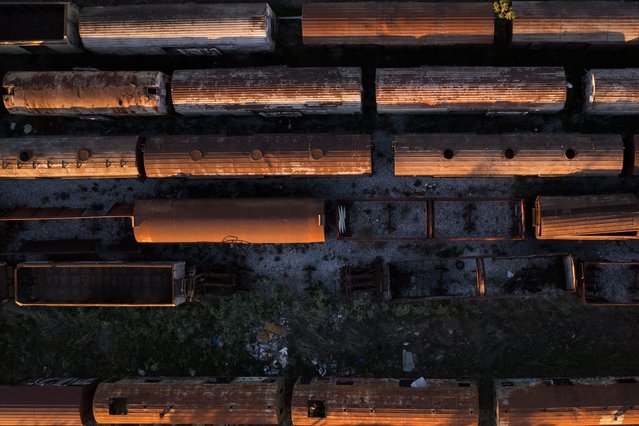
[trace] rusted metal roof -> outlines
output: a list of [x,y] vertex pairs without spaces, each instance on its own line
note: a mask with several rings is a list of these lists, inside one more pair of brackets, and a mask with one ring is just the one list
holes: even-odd
[[97,423],[122,424],[243,424],[277,425],[282,420],[284,409],[284,399],[283,378],[240,377],[229,380],[203,377],[175,378],[165,378],[136,378],[124,379],[111,383],[101,383],[96,392],[93,404],[93,413]]
[[477,387],[475,383],[454,380],[428,379],[426,387],[410,387],[412,380],[381,379],[350,378],[313,378],[309,383],[300,378],[294,386],[292,401],[292,421],[295,426],[344,426],[348,425],[389,426],[449,425],[464,426],[477,425],[479,404]]
[[458,2],[450,3],[442,2],[432,3],[364,2],[350,3],[311,3],[303,5],[302,28],[303,42],[307,45],[377,45],[400,46],[476,44],[489,44],[493,42],[494,28],[494,14],[491,3],[485,2]]
[[152,55],[171,53],[190,54],[215,54],[221,52],[243,52],[270,51],[274,49],[273,35],[275,27],[275,15],[267,3],[235,4],[157,4],[89,7],[82,9],[80,21],[80,33],[85,47],[91,51],[103,54],[129,54]]
[[174,109],[181,115],[244,115],[256,113],[264,115],[335,114],[353,114],[361,112],[361,70],[357,68],[291,68],[280,66],[269,67],[191,70],[180,70],[173,73],[171,91]]
[[580,262],[581,275],[579,280],[578,291],[582,303],[593,306],[639,306],[639,261],[607,261],[597,260],[595,261]]
[[18,264],[14,272],[15,300],[19,306],[72,306],[137,307],[145,306],[160,307],[173,307],[185,301],[185,291],[182,287],[185,274],[185,262],[103,262],[30,262]]
[[305,198],[246,198],[242,199],[199,199],[177,200],[137,200],[134,209],[134,232],[136,241],[146,243],[185,243],[208,242],[218,243],[227,242],[250,243],[309,243],[325,241],[324,226],[324,200]]
[[516,113],[553,113],[563,110],[566,99],[566,77],[562,67],[467,67],[435,66],[431,67],[377,69],[376,81],[377,109],[379,113],[437,113],[460,112],[468,113],[491,112]]
[[43,136],[41,137],[13,138],[0,138],[0,177],[5,178],[134,178],[140,176],[136,162],[137,136]]
[[636,378],[581,378],[579,379],[505,379],[495,380],[495,395],[497,426],[532,425],[580,426],[639,424],[639,385]]
[[168,76],[158,71],[54,71],[32,72],[18,71],[6,73],[3,82],[3,96],[4,104],[9,113],[23,115],[46,115],[63,116],[96,115],[116,116],[121,115],[163,115],[168,113],[166,84],[170,81]]
[[[68,381],[69,385],[62,385],[58,384],[46,385],[47,382],[54,383],[56,379],[47,379],[28,385],[24,384],[12,386],[0,385],[0,425],[31,425],[35,426],[68,425],[82,425],[92,419],[91,407],[93,393],[97,384],[94,379]],[[45,385],[37,384],[44,381]]]
[[639,114],[639,68],[633,68],[631,69],[594,69],[586,73],[583,81],[584,91],[584,112],[588,114],[601,114],[622,115]]
[[512,22],[512,42],[516,44],[525,43],[562,44],[575,43],[599,45],[608,45],[630,43],[634,44],[639,42],[639,4],[633,2],[613,1],[591,1],[585,2],[563,1],[554,1],[513,1],[513,9],[517,16]]
[[396,136],[394,143],[395,176],[420,176],[451,177],[482,176],[506,176],[525,175],[548,176],[578,175],[582,176],[601,175],[619,175],[623,167],[624,146],[620,135],[596,135],[560,133],[552,134],[531,133],[486,135],[468,134],[437,134],[413,134]]
[[533,214],[533,222],[535,229],[535,234],[538,239],[595,240],[637,239],[639,230],[639,201],[635,195],[631,194],[615,195],[559,196],[541,196],[536,198]]
[[82,51],[80,38],[78,32],[78,27],[79,8],[70,2],[43,1],[39,2],[13,2],[9,1],[0,3],[0,54],[7,54],[78,53]]
[[268,135],[234,136],[201,135],[197,136],[164,136],[147,138],[144,148],[144,166],[147,177],[194,176],[236,176],[297,175],[359,175],[372,173],[372,161],[371,154],[372,142],[370,136],[357,135],[309,134],[272,134]]

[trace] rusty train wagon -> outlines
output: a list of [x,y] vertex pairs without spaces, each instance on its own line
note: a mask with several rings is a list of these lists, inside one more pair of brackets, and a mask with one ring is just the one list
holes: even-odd
[[580,275],[578,287],[578,293],[583,304],[594,306],[639,306],[639,261],[614,261],[594,260],[580,262]]
[[99,384],[93,402],[93,414],[97,423],[118,424],[240,424],[278,425],[282,419],[284,414],[284,378],[256,377],[218,378],[202,377],[171,377],[143,378],[139,377],[107,382]]
[[536,198],[532,221],[537,239],[586,240],[608,240],[637,239],[639,235],[639,200],[634,194],[619,194],[621,195],[573,196],[540,196]]
[[16,54],[71,53],[78,53],[82,51],[80,38],[78,32],[78,25],[79,9],[72,2],[58,2],[54,1],[40,2],[9,2],[0,3],[0,54]]
[[97,384],[96,379],[58,378],[47,378],[26,382],[12,386],[0,385],[0,425],[29,425],[33,426],[68,425],[81,425],[85,424],[93,419],[91,410],[93,397]]
[[623,169],[624,153],[623,141],[619,135],[545,134],[507,134],[489,135],[467,134],[414,134],[396,136],[394,143],[395,176],[471,177],[476,176],[496,177],[533,175],[540,176],[558,176],[571,175],[586,176],[619,175]]
[[401,379],[324,378],[319,377],[308,380],[301,378],[295,384],[291,403],[292,423],[296,426],[336,426],[359,425],[375,426],[426,425],[442,425],[469,426],[478,424],[479,403],[476,383],[442,379],[427,379],[425,387],[411,387],[412,379]]
[[209,55],[232,52],[254,52],[271,51],[275,48],[273,36],[276,24],[275,16],[268,3],[228,4],[192,4],[161,4],[110,6],[86,7],[82,9],[80,20],[80,33],[85,48],[98,54],[129,54],[146,55],[171,54]]
[[268,134],[270,135],[230,136],[202,135],[198,136],[169,136],[151,137],[146,140],[144,150],[144,168],[147,176],[159,178],[177,176],[199,177],[212,176],[257,176],[290,175],[314,176],[357,175],[368,175],[372,173],[372,161],[371,154],[372,142],[370,136],[357,135],[307,134]]
[[135,203],[133,215],[133,228],[136,241],[143,243],[196,243],[200,242],[275,243],[309,243],[325,241],[324,224],[325,220],[324,201],[320,199],[300,198],[295,199],[277,198],[253,198],[251,199],[201,199],[179,200],[139,200]]
[[92,306],[115,307],[172,307],[184,302],[187,293],[184,262],[31,262],[18,264],[14,272],[15,302],[21,306]]
[[243,115],[258,114],[266,116],[320,114],[356,114],[361,112],[362,101],[361,70],[357,68],[330,67],[316,68],[292,68],[281,66],[268,67],[189,70],[180,70],[173,73],[171,91],[174,109],[177,113],[185,115]]
[[576,3],[572,1],[521,1],[517,0],[512,3],[517,18],[512,20],[512,41],[513,45],[532,44],[539,44],[559,46],[584,45],[604,46],[636,44],[639,42],[639,4],[633,2],[611,1],[592,1]]
[[531,425],[592,426],[604,425],[639,424],[639,384],[636,377],[624,378],[536,379],[503,379],[495,380],[495,407],[497,426]]
[[376,3],[368,2],[346,3],[311,3],[303,5],[302,28],[303,44],[308,45],[369,45],[404,46],[478,44],[492,44],[494,35],[494,13],[490,4],[477,2],[448,3],[442,2],[425,4],[412,2],[406,3],[390,2]]
[[10,114],[36,116],[40,115],[51,116],[70,116],[87,115],[110,116],[137,115],[142,116],[164,115],[168,113],[167,94],[166,86],[170,78],[162,72],[154,71],[57,71],[27,72],[20,71],[16,72],[8,72],[3,79],[3,103]]
[[584,95],[584,104],[583,108],[585,113],[597,115],[626,115],[639,114],[639,68],[634,68],[630,69],[594,69],[587,72],[583,79]]
[[47,136],[45,137],[10,138],[0,138],[0,159],[2,166],[0,170],[0,178],[17,178],[21,179],[42,178],[135,178],[139,176],[137,158],[138,136]]
[[560,67],[468,67],[434,66],[401,69],[385,68],[377,70],[376,83],[377,109],[378,113],[447,113],[451,112],[468,113],[553,113],[563,110],[567,94],[565,71]]

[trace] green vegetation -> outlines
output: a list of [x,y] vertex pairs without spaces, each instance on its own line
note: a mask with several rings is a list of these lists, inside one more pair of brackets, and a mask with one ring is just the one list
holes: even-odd
[[493,5],[494,12],[496,17],[500,19],[511,20],[515,20],[516,16],[514,9],[513,9],[511,0],[494,0]]

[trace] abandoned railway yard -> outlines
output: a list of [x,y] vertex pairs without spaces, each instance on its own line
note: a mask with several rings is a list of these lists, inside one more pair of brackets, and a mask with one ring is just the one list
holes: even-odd
[[[267,34],[244,42],[229,37],[215,46],[195,37],[188,47],[178,40],[145,53],[149,46],[112,42],[105,35],[127,19],[164,19],[176,7],[198,7],[177,1],[154,10],[154,1],[135,1],[142,12],[127,17],[128,0],[75,0],[80,14],[79,41],[69,36],[62,45],[7,47],[3,13],[49,13],[33,2],[10,11],[0,3],[0,61],[4,106],[0,106],[0,377],[0,424],[35,424],[31,412],[20,422],[2,401],[8,386],[40,378],[97,378],[81,384],[96,397],[82,408],[82,422],[255,424],[256,414],[267,424],[360,425],[478,424],[503,425],[598,424],[603,418],[552,417],[542,384],[573,384],[576,390],[607,377],[622,385],[639,380],[639,126],[639,2],[584,1],[569,20],[567,1],[514,1],[515,19],[494,18],[492,2],[395,2],[391,13],[382,2],[345,6],[300,0],[272,0],[252,10],[247,1],[208,1],[210,15],[223,22],[225,8],[264,15],[245,30]],[[141,409],[121,394],[163,376],[205,389],[213,376],[268,407],[268,416],[248,405],[246,417],[202,417],[148,398]],[[430,392],[455,393],[456,406],[436,423],[436,402],[397,395],[404,421],[342,390],[345,384],[392,396],[394,387],[422,386],[421,377]],[[637,424],[638,389],[609,392],[605,413],[624,400],[608,424]],[[410,36],[418,24],[379,24],[393,13],[443,25],[429,39]],[[552,39],[554,6],[565,16],[564,38]],[[593,27],[580,43],[569,37],[585,24]],[[369,18],[396,35],[371,34]],[[516,403],[535,414],[517,419]],[[348,34],[360,18],[365,24],[359,33]],[[147,403],[161,408],[148,419]],[[138,22],[140,34],[154,28]],[[175,394],[173,404],[189,404]],[[234,401],[220,412],[233,413]],[[568,398],[562,408],[579,404]]]

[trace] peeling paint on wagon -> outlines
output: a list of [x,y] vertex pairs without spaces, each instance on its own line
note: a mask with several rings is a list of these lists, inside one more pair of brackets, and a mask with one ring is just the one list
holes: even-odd
[[275,14],[267,3],[249,3],[247,4],[147,4],[137,5],[133,8],[129,6],[103,6],[82,8],[80,22],[80,32],[85,47],[92,52],[103,54],[129,54],[152,55],[172,53],[198,55],[215,54],[221,52],[258,52],[274,50],[275,44],[273,39],[276,23]]
[[403,46],[475,44],[489,44],[493,42],[494,30],[494,12],[490,3],[468,2],[447,3],[441,2],[433,3],[362,2],[358,3],[312,3],[303,5],[302,28],[303,43],[307,45],[370,45]]
[[98,115],[111,116],[134,115],[144,116],[155,115],[164,115],[168,113],[167,94],[167,87],[170,77],[160,71],[50,71],[36,72],[16,71],[7,73],[3,80],[3,98],[4,104],[9,113],[21,115],[69,116],[86,115]]
[[625,69],[593,69],[586,73],[583,79],[584,103],[583,109],[586,114],[605,115],[628,115],[639,114],[639,68],[627,68]]
[[127,378],[110,383],[106,382],[99,385],[94,398],[93,411],[96,422],[112,424],[244,424],[279,425],[284,416],[284,380],[280,378],[252,377],[222,378],[196,377],[180,378],[170,377],[159,377],[155,378]]

